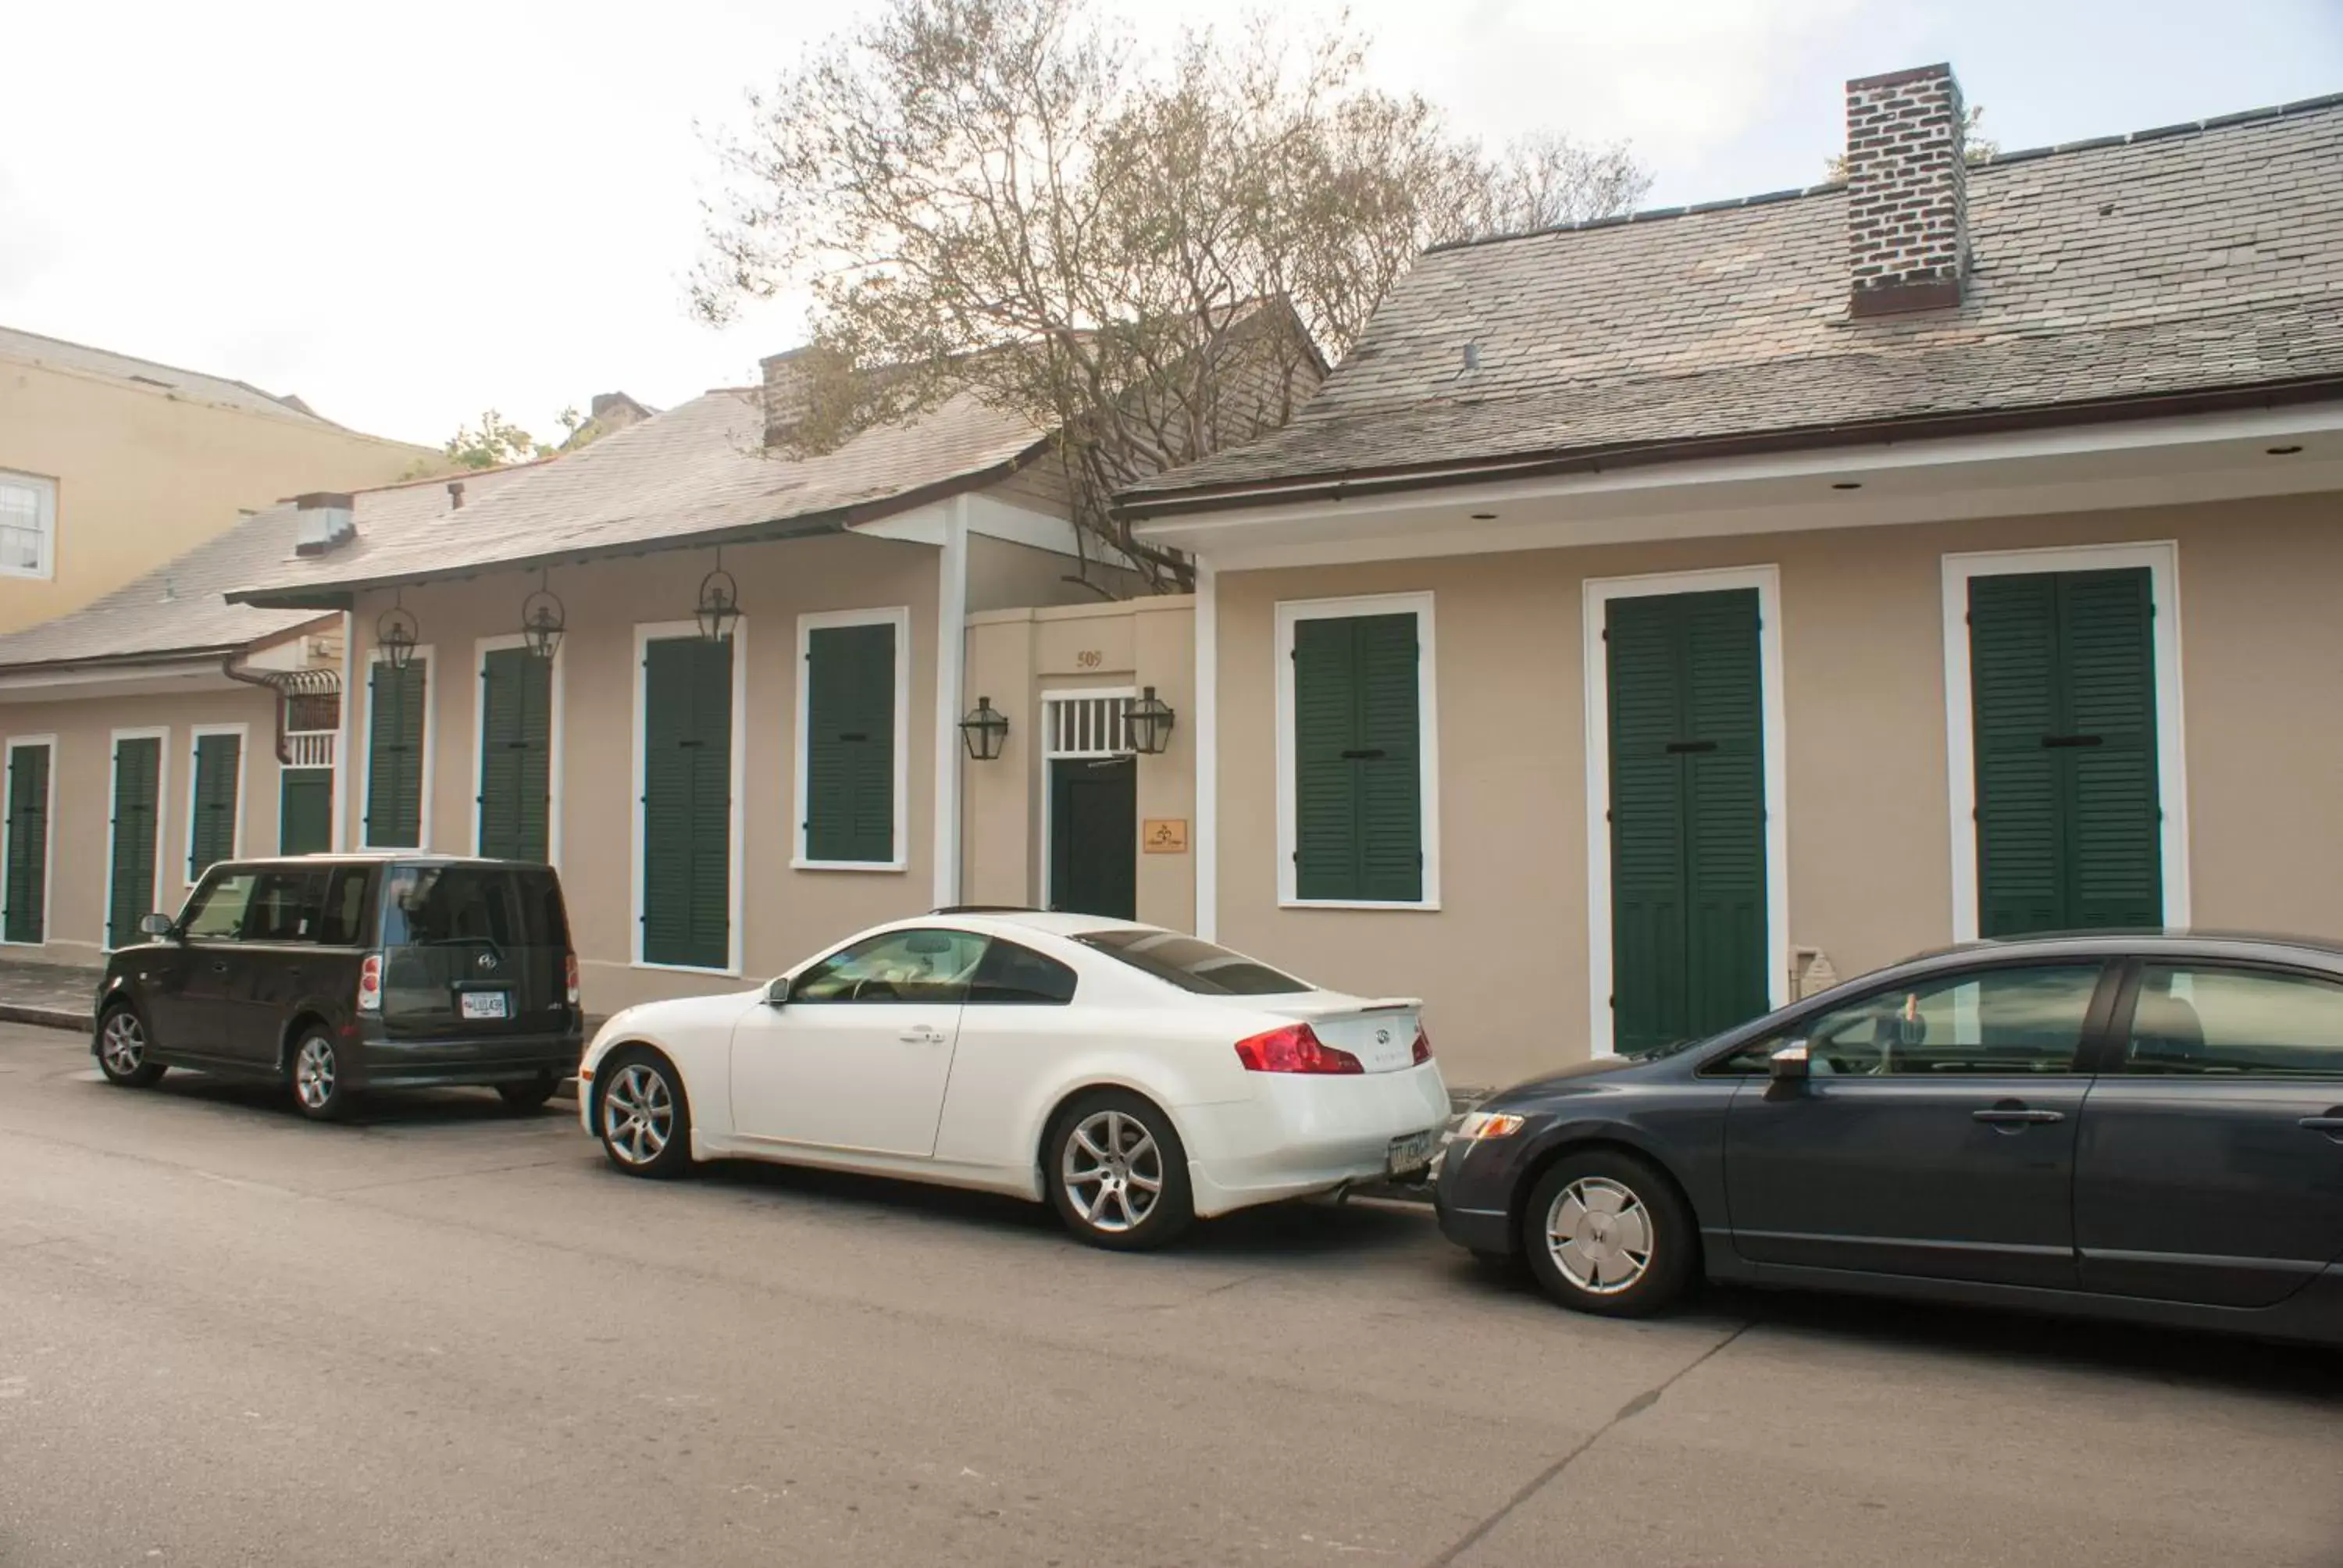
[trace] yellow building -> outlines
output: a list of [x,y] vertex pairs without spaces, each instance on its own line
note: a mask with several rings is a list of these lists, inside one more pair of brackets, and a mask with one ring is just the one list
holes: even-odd
[[231,528],[240,517],[301,492],[351,489],[392,481],[439,457],[433,450],[348,430],[316,415],[297,398],[274,397],[239,381],[176,368],[0,327],[0,634],[77,610]]

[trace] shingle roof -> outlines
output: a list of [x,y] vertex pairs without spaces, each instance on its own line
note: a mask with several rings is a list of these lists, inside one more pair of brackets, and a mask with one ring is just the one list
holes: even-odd
[[[0,670],[86,662],[119,663],[189,658],[230,651],[265,641],[317,618],[317,609],[261,608],[226,602],[223,594],[293,558],[298,520],[289,503],[261,512],[148,574],[78,610],[0,638]],[[361,527],[391,532],[418,525],[449,507],[445,478],[357,493],[354,508]],[[468,496],[499,487],[528,468],[464,475]]]
[[[2012,409],[2050,409],[2124,397],[2240,388],[2343,376],[2343,95],[2213,121],[2001,157],[1972,167],[1967,177],[1973,271],[1963,305],[1947,310],[1849,320],[1845,189],[1828,186],[1460,246],[1431,253],[1395,287],[1351,355],[1293,421],[1268,438],[1133,486],[1124,498],[1136,514],[1190,491],[1526,457],[1553,457]],[[1465,369],[1466,344],[1477,344],[1478,368]]]
[[761,394],[752,389],[717,390],[530,470],[524,480],[436,519],[413,525],[376,522],[360,509],[357,539],[327,556],[257,567],[233,588],[240,600],[277,604],[324,604],[359,588],[470,575],[488,569],[526,566],[840,524],[846,508],[886,508],[1011,463],[1033,448],[1043,434],[1029,421],[960,395],[916,420],[868,430],[832,452],[801,460],[766,456]]
[[317,414],[297,397],[278,397],[242,381],[169,366],[0,325],[0,357],[85,374],[138,382],[218,406],[341,429]]

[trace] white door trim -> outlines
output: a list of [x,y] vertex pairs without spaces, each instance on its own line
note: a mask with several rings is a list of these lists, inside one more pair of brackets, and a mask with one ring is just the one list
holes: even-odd
[[[1274,665],[1278,881],[1280,908],[1342,909],[1436,911],[1441,908],[1438,710],[1433,593],[1427,591],[1307,600],[1279,600],[1274,607]],[[1353,618],[1404,613],[1417,617],[1420,793],[1421,899],[1412,901],[1303,900],[1297,891],[1293,652],[1296,624],[1305,619]]]
[[[208,735],[231,734],[238,738],[235,805],[229,859],[242,859],[245,845],[244,822],[249,802],[246,792],[250,749],[249,724],[240,723],[192,725],[189,733],[189,761],[183,861],[192,861],[199,777],[200,739]],[[193,874],[183,879],[184,886],[190,891],[202,874],[202,869],[196,869]]]
[[[1139,689],[1132,686],[1043,689],[1037,706],[1041,730],[1041,800],[1042,804],[1039,883],[1041,907],[1046,910],[1051,908],[1054,835],[1054,761],[1070,759],[1101,759],[1116,755],[1137,755],[1133,753],[1093,750],[1066,751],[1053,746],[1052,706],[1057,702],[1097,699],[1126,700],[1139,697]],[[1135,854],[1138,822],[1133,823]]]
[[[473,663],[473,705],[471,779],[473,787],[468,853],[479,854],[486,755],[485,719],[486,660],[490,652],[528,648],[528,639],[521,634],[505,634],[476,638]],[[548,677],[548,784],[547,854],[548,862],[558,869],[561,863],[563,806],[563,774],[565,639],[556,649]]]
[[157,770],[154,819],[154,851],[151,862],[148,910],[139,915],[159,910],[167,839],[164,826],[169,816],[169,727],[123,727],[109,731],[108,780],[106,807],[109,819],[98,912],[97,945],[102,952],[112,952],[107,930],[112,897],[116,837],[115,812],[118,786],[118,749],[122,740],[150,738],[157,741]]
[[[909,764],[910,668],[910,608],[900,606],[877,608],[805,613],[798,616],[795,684],[794,797],[789,804],[792,869],[899,872],[907,869],[910,839]],[[809,760],[810,635],[815,630],[873,625],[891,626],[894,639],[892,822],[890,856],[882,861],[845,861],[811,859],[807,850]],[[951,719],[950,748],[944,754],[949,763],[960,751],[957,712],[945,709]],[[937,742],[940,751],[947,738],[940,732]],[[939,769],[940,799],[945,770]],[[944,845],[940,838],[937,850],[941,857]],[[943,891],[939,872],[938,892]]]
[[[383,845],[373,840],[368,824],[371,814],[371,753],[375,698],[373,668],[386,663],[379,648],[370,650],[364,686],[364,715],[358,729],[362,741],[355,783],[359,792],[360,818],[357,837],[362,849],[427,850],[432,843],[432,803],[436,776],[436,714],[440,694],[436,676],[436,648],[431,645],[417,645],[410,654],[410,664],[423,665],[425,689],[417,844],[410,845]],[[337,765],[346,752],[337,746]]]
[[[0,749],[0,946],[37,947],[46,946],[54,938],[54,899],[55,823],[59,744],[56,733],[11,736]],[[13,769],[15,752],[21,749],[45,749],[49,752],[43,819],[43,846],[42,934],[39,943],[11,942],[5,937],[5,869],[13,847],[8,837],[13,829],[6,814],[6,781]]]
[[1788,1000],[1789,938],[1785,707],[1783,676],[1779,573],[1775,564],[1585,580],[1583,618],[1585,742],[1590,1043],[1594,1056],[1614,1052],[1612,884],[1609,835],[1608,667],[1605,628],[1607,605],[1614,598],[1754,588],[1758,592],[1763,785],[1765,825],[1768,1004],[1775,1008]]
[[737,618],[730,631],[731,665],[730,746],[728,874],[728,963],[724,969],[649,962],[643,958],[644,905],[647,684],[645,664],[649,641],[701,636],[695,620],[637,624],[634,628],[633,715],[630,742],[632,793],[629,895],[629,965],[637,970],[739,977],[743,968],[743,933],[746,719],[745,638],[748,617]]
[[2167,540],[2127,544],[2053,548],[2000,552],[1948,553],[1943,557],[1943,616],[1953,940],[1976,940],[1980,926],[1971,670],[1967,616],[1969,581],[1981,576],[2147,568],[2150,574],[2152,655],[2156,694],[2164,922],[2168,927],[2187,927],[2191,920],[2187,797],[2177,541]]

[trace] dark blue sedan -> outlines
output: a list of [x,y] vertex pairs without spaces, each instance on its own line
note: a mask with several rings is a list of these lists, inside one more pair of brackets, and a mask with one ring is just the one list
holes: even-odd
[[1720,1035],[1638,1058],[1601,1058],[1496,1095],[1464,1121],[1443,1161],[1436,1197],[1443,1232],[1482,1256],[1524,1259],[1547,1293],[1564,1306],[1616,1316],[1649,1313],[1678,1297],[1699,1278],[2021,1306],[2343,1344],[2343,948],[2300,940],[2176,934],[2059,937],[1981,944],[1917,959],[1855,980]]

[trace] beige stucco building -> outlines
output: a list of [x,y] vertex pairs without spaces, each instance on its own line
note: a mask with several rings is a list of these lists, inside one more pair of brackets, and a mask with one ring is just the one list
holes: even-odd
[[[1942,67],[1850,84],[1851,184],[1455,247],[1427,257],[1385,304],[1359,350],[1283,431],[1127,495],[1142,539],[1197,553],[1198,930],[1335,986],[1420,995],[1452,1083],[1497,1084],[1558,1062],[1723,1028],[1822,981],[1955,940],[2085,925],[2253,926],[2343,936],[2343,729],[2331,720],[2343,637],[2332,608],[2343,557],[2343,99],[1970,166],[1962,156],[1958,90]],[[1878,116],[1924,135],[1875,136]]]
[[239,382],[0,327],[0,634],[79,609],[232,527],[242,517],[299,493],[385,484],[438,459],[433,450],[351,431],[320,417],[296,398],[276,397]]

